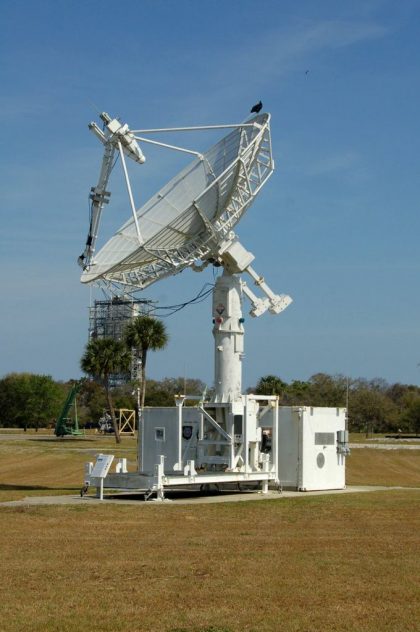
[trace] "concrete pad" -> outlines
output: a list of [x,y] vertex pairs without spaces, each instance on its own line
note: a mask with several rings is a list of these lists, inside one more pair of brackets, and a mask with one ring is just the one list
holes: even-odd
[[392,450],[415,450],[420,451],[420,444],[416,444],[412,445],[405,444],[375,443],[376,444],[370,443],[350,443],[349,445],[350,449],[354,449],[365,448],[369,449]]
[[92,506],[100,504],[118,504],[144,506],[152,504],[164,505],[209,504],[232,502],[275,500],[281,500],[287,498],[305,498],[309,496],[338,495],[353,493],[364,493],[368,492],[400,490],[411,491],[420,491],[420,488],[389,487],[381,486],[350,486],[342,490],[327,490],[303,492],[293,491],[270,491],[266,494],[254,491],[243,493],[219,493],[207,496],[192,493],[188,494],[184,492],[177,496],[177,492],[168,492],[168,497],[163,501],[156,501],[150,500],[145,502],[142,494],[127,494],[121,493],[110,496],[105,496],[102,501],[95,496],[87,495],[83,497],[70,495],[33,497],[27,497],[20,500],[1,502],[0,507],[9,507],[67,505]]

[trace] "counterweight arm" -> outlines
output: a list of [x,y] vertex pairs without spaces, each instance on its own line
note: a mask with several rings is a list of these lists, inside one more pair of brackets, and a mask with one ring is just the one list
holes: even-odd
[[108,203],[111,194],[106,190],[113,163],[115,151],[115,147],[109,143],[106,143],[101,169],[97,186],[91,188],[90,198],[91,202],[90,219],[89,229],[84,252],[78,257],[78,262],[83,268],[87,268],[90,264],[95,251],[95,247],[98,234],[101,215],[104,205]]

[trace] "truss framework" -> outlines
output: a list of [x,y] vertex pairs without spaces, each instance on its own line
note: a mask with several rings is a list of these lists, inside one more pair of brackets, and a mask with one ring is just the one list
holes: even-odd
[[[130,297],[114,296],[113,298],[102,300],[95,300],[93,304],[89,309],[89,339],[111,338],[115,340],[120,340],[123,338],[124,330],[128,323],[137,316],[147,314],[152,310],[152,302],[146,299],[137,299]],[[110,375],[110,382],[112,386],[119,386],[124,384],[128,381],[138,379],[140,361],[133,349],[131,365],[129,373],[114,373]]]
[[[132,255],[96,279],[96,284],[110,290],[115,284],[127,292],[143,289],[160,279],[177,273],[190,266],[196,267],[200,260],[206,264],[218,258],[221,243],[234,238],[233,229],[254,200],[261,188],[271,175],[274,169],[272,154],[269,121],[267,116],[267,121],[261,126],[259,131],[251,142],[247,141],[247,127],[241,131],[240,150],[237,157],[219,176],[214,178],[206,188],[183,210],[179,214],[175,222],[165,227],[153,238],[142,246],[140,258]],[[174,224],[181,225],[184,218],[191,217],[192,212],[202,222],[202,228],[193,235],[187,237],[179,247],[158,247],[160,242],[165,241],[164,235],[182,233]],[[223,202],[222,208],[217,208],[214,217],[209,219],[203,208],[206,203],[206,196],[215,195],[218,202],[221,198]],[[225,193],[231,191],[227,199]],[[211,174],[213,168],[208,164]]]

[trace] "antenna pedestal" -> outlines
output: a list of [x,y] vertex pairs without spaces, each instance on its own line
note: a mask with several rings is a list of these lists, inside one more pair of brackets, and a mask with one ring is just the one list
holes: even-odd
[[242,361],[244,349],[244,331],[241,304],[241,281],[238,275],[229,274],[226,270],[217,280],[213,292],[213,333],[215,345],[215,390],[214,401],[226,403],[241,400],[242,372]]

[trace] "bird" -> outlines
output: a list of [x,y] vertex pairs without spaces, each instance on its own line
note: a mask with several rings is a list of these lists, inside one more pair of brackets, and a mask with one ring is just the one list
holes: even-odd
[[261,110],[263,106],[262,101],[261,103],[261,99],[257,104],[254,105],[250,111],[252,113],[259,113]]

